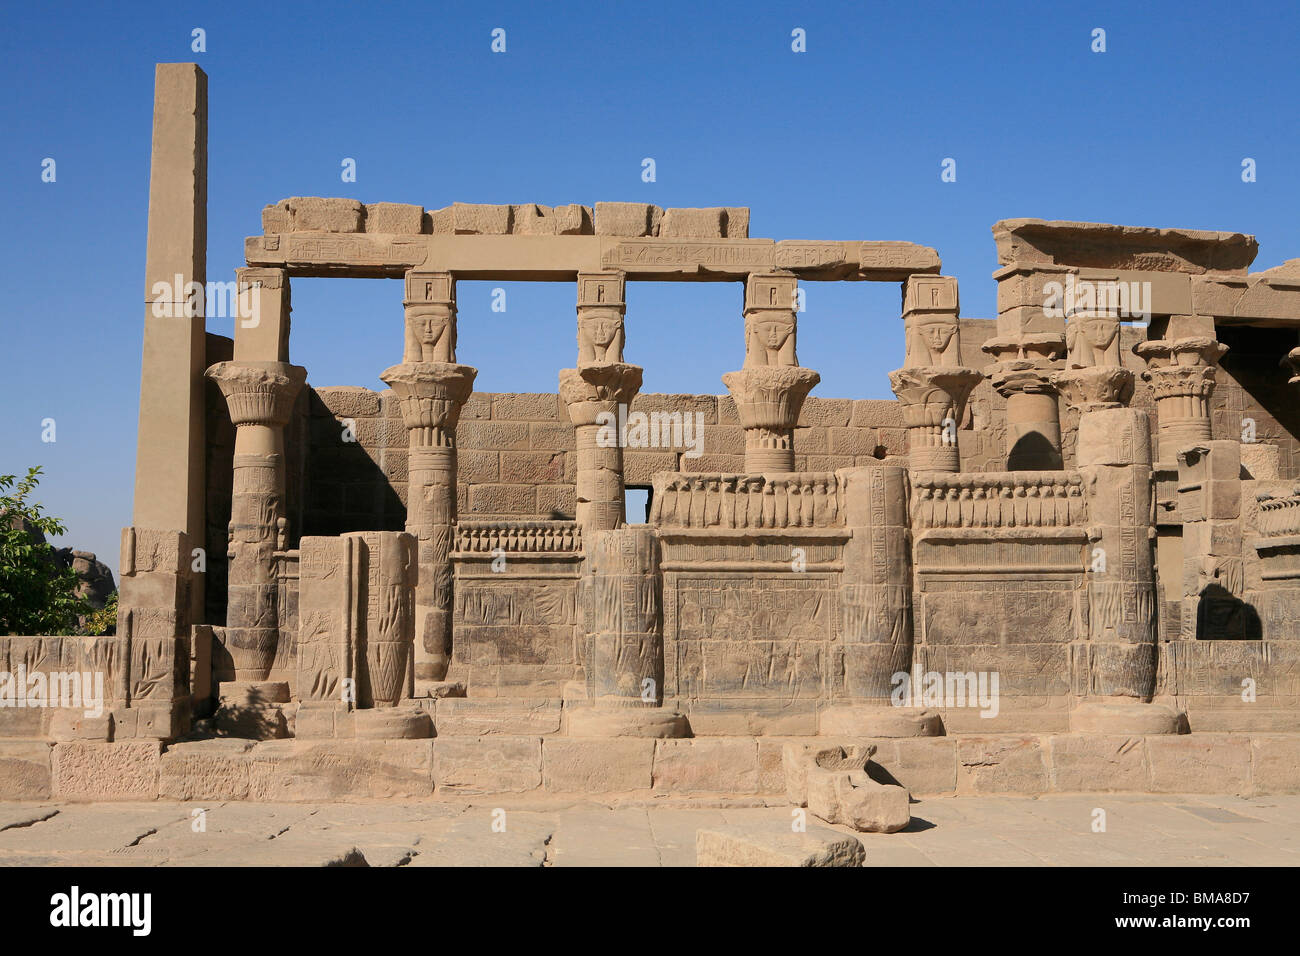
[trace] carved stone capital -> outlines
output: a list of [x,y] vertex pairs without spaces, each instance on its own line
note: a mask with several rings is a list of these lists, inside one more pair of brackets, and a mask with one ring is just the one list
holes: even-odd
[[630,404],[642,384],[643,369],[639,366],[623,363],[586,364],[576,369],[562,369],[559,374],[559,395],[568,408],[571,422],[577,426],[595,424],[600,413],[617,412],[617,406]]
[[1151,340],[1137,343],[1132,350],[1146,362],[1149,370],[1170,367],[1214,367],[1228,350],[1227,346],[1208,336],[1195,336],[1175,339]]
[[1142,378],[1153,386],[1155,399],[1159,401],[1166,398],[1187,397],[1207,400],[1212,392],[1216,381],[1216,369],[1211,366],[1168,365],[1150,368],[1142,373]]
[[1052,381],[1070,406],[1081,412],[1086,412],[1123,407],[1127,405],[1132,398],[1134,386],[1134,372],[1121,367],[1104,365],[1084,368],[1072,368],[1052,374]]
[[916,368],[903,368],[890,373],[891,388],[903,406],[904,422],[909,427],[941,427],[946,419],[959,420],[970,394],[983,378],[982,373],[972,368],[931,366]]
[[206,377],[217,383],[226,399],[232,422],[237,426],[250,424],[282,427],[288,422],[294,401],[307,376],[306,368],[279,362],[239,362],[229,361],[215,364],[207,370]]
[[992,356],[1000,362],[1028,361],[1041,366],[1048,366],[1063,355],[1065,351],[1065,333],[1045,332],[1028,332],[1012,335],[1000,336],[987,340],[981,347],[982,351]]
[[1055,394],[1056,388],[1052,381],[1053,368],[1036,361],[1024,359],[1015,359],[996,363],[986,373],[995,391],[1005,398],[1021,394],[1035,394],[1050,395]]
[[722,380],[735,402],[742,427],[746,429],[764,429],[774,431],[789,431],[797,426],[802,405],[809,392],[820,380],[820,376],[815,370],[794,366],[755,366],[724,374]]
[[405,426],[410,430],[423,429],[437,429],[444,432],[452,432],[458,422],[460,411],[472,392],[477,369],[452,363],[432,362],[410,362],[393,366],[382,372],[380,378],[393,389],[398,400]]

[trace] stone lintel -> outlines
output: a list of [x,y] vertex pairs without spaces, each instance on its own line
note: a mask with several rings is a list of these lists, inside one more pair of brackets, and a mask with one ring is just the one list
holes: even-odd
[[403,278],[410,269],[437,269],[469,280],[538,281],[574,281],[577,274],[621,270],[632,280],[671,281],[742,281],[751,273],[784,270],[804,280],[847,280],[902,281],[914,274],[937,273],[942,266],[934,249],[903,241],[822,241],[718,238],[704,239],[572,235],[382,234],[338,232],[292,232],[246,238],[245,255],[248,265],[285,268],[291,277]]
[[1232,232],[1134,226],[1022,218],[998,221],[992,228],[1000,263],[1059,265],[1185,273],[1196,275],[1212,272],[1244,274],[1258,252],[1258,243],[1253,236]]

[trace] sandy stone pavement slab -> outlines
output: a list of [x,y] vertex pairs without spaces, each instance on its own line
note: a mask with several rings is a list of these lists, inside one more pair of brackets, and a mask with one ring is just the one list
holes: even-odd
[[[694,866],[697,834],[701,829],[748,827],[761,831],[792,824],[791,808],[632,804],[612,806],[593,801],[519,800],[492,803],[325,804],[185,803],[22,804],[0,807],[0,866],[388,866],[633,867]],[[897,834],[859,833],[810,818],[808,824],[854,836],[865,847],[865,866],[1103,866],[1300,865],[1300,796],[1106,795],[926,799],[912,804],[912,825]]]

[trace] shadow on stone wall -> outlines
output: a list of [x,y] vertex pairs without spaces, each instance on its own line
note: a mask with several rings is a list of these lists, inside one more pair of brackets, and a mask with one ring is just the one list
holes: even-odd
[[1196,636],[1197,640],[1242,640],[1257,641],[1262,639],[1262,624],[1258,613],[1252,605],[1236,597],[1220,585],[1211,584],[1200,593],[1197,606]]

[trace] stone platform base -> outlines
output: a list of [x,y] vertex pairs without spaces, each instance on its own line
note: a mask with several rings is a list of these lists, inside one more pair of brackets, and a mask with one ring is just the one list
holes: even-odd
[[657,708],[651,709],[629,709],[609,710],[587,707],[572,710],[568,716],[568,734],[574,737],[629,737],[652,738],[683,738],[689,736],[689,726],[685,717],[678,713]]
[[820,735],[830,737],[840,736],[901,738],[942,736],[944,732],[943,720],[936,711],[883,705],[877,706],[849,705],[829,707],[821,711],[819,717]]
[[224,736],[253,739],[276,739],[290,736],[289,717],[295,708],[290,702],[290,690],[287,681],[229,681],[219,684],[218,706],[208,722],[215,733]]
[[[164,745],[157,743],[0,739],[0,799],[89,801],[149,799],[287,801],[447,798],[482,794],[599,795],[623,802],[643,800],[741,798],[776,805],[786,804],[781,751],[786,741],[810,742],[808,737],[700,737],[687,740],[490,732],[419,739],[240,740],[216,739]],[[1036,734],[895,738],[823,738],[830,742],[878,746],[868,771],[881,782],[901,784],[917,796],[1094,792],[1255,794],[1300,792],[1300,734],[1195,733],[1178,735]]]

